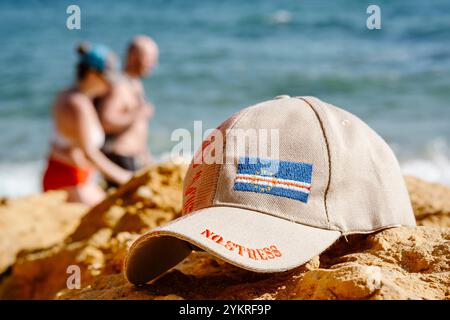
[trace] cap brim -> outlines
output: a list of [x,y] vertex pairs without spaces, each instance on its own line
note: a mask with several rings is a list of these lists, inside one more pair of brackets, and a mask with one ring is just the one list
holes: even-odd
[[342,235],[339,231],[320,229],[300,224],[259,212],[233,207],[209,207],[179,218],[142,236],[136,240],[130,249],[125,266],[125,273],[128,280],[134,284],[143,284],[155,278],[176,265],[191,253],[192,249],[190,243],[210,253],[215,256],[241,268],[257,272],[279,272],[289,270],[305,263],[315,256],[321,253],[337,240]]

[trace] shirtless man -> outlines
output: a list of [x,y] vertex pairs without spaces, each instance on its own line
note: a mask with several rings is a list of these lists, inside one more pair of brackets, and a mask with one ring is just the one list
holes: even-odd
[[[101,123],[106,133],[106,141],[103,151],[107,157],[122,168],[132,171],[138,170],[150,162],[151,157],[147,145],[148,123],[153,114],[154,107],[146,100],[141,78],[149,75],[158,58],[158,48],[155,42],[147,36],[139,35],[134,38],[129,45],[125,62],[123,78],[115,83],[107,95],[96,102],[97,109]],[[117,186],[114,182],[107,180],[109,186]]]

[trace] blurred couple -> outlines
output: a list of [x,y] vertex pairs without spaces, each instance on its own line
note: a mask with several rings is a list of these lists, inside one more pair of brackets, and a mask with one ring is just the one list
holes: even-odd
[[68,201],[85,203],[90,206],[97,204],[105,198],[105,190],[94,180],[95,172],[101,172],[109,187],[116,187],[128,181],[136,171],[148,164],[151,160],[147,144],[148,123],[153,114],[154,107],[146,100],[141,78],[150,74],[158,59],[158,48],[155,42],[149,37],[141,35],[133,38],[128,47],[122,73],[117,71],[117,57],[107,46],[82,44],[78,48],[79,59],[76,70],[76,80],[74,84],[57,94],[52,110],[54,131],[47,166],[43,178],[44,191],[53,190],[66,190],[68,194]]

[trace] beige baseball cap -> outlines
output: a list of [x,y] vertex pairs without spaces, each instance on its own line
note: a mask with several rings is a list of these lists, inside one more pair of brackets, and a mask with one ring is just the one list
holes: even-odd
[[[126,277],[131,283],[142,284],[154,279],[180,262],[194,250],[202,249],[219,258],[239,267],[257,272],[281,272],[300,266],[325,250],[343,235],[367,233],[401,225],[416,226],[409,198],[397,160],[386,142],[361,120],[352,114],[313,97],[297,97],[281,96],[244,109],[228,119],[206,139],[192,161],[184,182],[183,216],[138,238],[130,249],[126,262]],[[247,141],[239,144],[238,139]]]

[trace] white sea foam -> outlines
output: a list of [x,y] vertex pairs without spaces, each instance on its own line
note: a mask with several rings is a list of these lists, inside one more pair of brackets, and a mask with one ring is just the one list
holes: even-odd
[[401,164],[402,172],[406,175],[410,175],[418,177],[430,182],[439,182],[450,186],[450,160],[442,161],[438,159],[436,160],[418,159],[414,159]]
[[39,192],[41,192],[41,176],[44,169],[44,161],[32,161],[34,162],[18,163],[0,163],[0,197],[14,197],[23,196]]
[[287,24],[289,24],[292,20],[292,13],[286,10],[279,10],[277,11],[276,11],[271,15],[269,19],[270,23],[278,25]]
[[450,149],[445,138],[437,138],[429,142],[424,149],[420,157],[407,158],[400,162],[401,164],[402,172],[407,175],[411,175],[419,177],[430,182],[439,182],[445,184],[450,185]]

